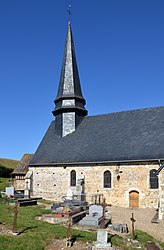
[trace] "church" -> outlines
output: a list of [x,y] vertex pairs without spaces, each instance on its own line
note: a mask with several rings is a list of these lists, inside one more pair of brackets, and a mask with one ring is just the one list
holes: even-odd
[[74,45],[70,21],[68,22],[64,54],[57,96],[54,101],[55,105],[53,112],[55,118],[50,125],[48,129],[29,164],[29,169],[27,175],[29,178],[29,187],[32,195],[58,201],[69,195],[83,195],[87,201],[99,199],[104,196],[107,204],[123,207],[159,207],[160,197],[164,197],[164,171],[163,167],[164,155],[164,107],[157,107],[126,111],[101,115],[89,116],[85,107],[86,101],[83,95],[79,77]]

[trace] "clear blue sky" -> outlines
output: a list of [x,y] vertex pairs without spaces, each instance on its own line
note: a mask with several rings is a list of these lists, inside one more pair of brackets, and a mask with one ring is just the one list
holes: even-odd
[[83,94],[87,101],[86,107],[91,115],[115,112],[119,111],[164,105],[164,0],[38,0],[0,0],[0,120],[0,158],[20,159],[24,153],[34,153],[50,123],[54,118],[51,112],[54,108],[53,100],[56,96],[62,62],[68,15],[66,9],[71,1],[72,7],[72,14],[71,21],[78,65]]

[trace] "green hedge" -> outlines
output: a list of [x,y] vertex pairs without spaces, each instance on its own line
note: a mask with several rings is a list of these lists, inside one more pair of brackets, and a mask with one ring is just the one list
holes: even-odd
[[10,168],[6,168],[5,166],[0,165],[0,177],[5,178],[9,178],[10,176],[13,171],[14,170]]

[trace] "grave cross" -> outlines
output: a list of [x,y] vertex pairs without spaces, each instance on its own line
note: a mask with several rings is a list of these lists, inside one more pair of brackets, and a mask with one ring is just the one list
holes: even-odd
[[66,233],[66,241],[67,239],[66,243],[66,247],[68,247],[72,246],[72,242],[71,239],[72,241],[72,236],[71,223],[72,219],[71,221],[71,216],[69,212],[69,214],[68,225]]
[[134,216],[132,212],[132,218],[130,218],[132,222],[132,239],[134,240],[135,239],[134,232],[134,224],[136,220],[135,221]]
[[105,228],[105,213],[106,201],[104,197],[103,199],[103,203],[102,204],[103,208],[102,219],[101,227],[102,229]]
[[18,211],[18,202],[17,200],[14,208],[14,215],[13,228],[13,232],[16,233],[17,217]]

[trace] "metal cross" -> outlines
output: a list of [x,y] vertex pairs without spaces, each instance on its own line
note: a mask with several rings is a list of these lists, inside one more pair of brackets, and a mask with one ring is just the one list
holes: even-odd
[[103,203],[102,204],[103,208],[102,219],[101,228],[104,229],[105,227],[105,213],[106,201],[104,197],[103,199]]
[[13,232],[16,233],[17,217],[18,211],[18,202],[17,200],[14,208],[14,215],[13,228]]
[[67,11],[69,15],[69,22],[70,20],[70,16],[72,15],[71,10],[71,5],[70,3],[68,7],[70,8],[68,9],[67,10]]
[[135,221],[134,216],[132,212],[132,217],[130,218],[132,222],[132,240],[136,239],[135,238],[134,231],[134,224],[136,220]]

